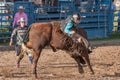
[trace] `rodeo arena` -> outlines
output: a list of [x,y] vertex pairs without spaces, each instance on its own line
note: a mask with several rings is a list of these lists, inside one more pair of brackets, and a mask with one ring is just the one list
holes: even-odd
[[0,0],[0,80],[120,80],[120,0]]

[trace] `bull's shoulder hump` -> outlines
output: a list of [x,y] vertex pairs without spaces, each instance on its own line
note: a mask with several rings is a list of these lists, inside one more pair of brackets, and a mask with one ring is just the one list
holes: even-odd
[[39,25],[51,25],[51,23],[47,22],[41,22],[39,23],[33,23],[34,26]]
[[42,22],[38,23],[33,23],[31,26],[31,28],[51,28],[52,26],[52,24],[48,22]]

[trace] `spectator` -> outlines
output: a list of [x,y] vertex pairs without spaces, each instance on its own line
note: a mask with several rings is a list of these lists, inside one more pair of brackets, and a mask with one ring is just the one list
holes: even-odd
[[[5,11],[6,15],[7,14],[11,13],[11,11],[12,10],[8,9],[6,10]],[[6,18],[6,20],[8,20],[12,19],[12,16],[5,16]]]
[[24,11],[25,8],[23,6],[19,6],[18,9],[20,11],[15,14],[13,23],[12,27],[14,30],[14,27],[19,26],[18,20],[20,20],[20,18],[24,18],[25,19],[25,23],[26,27],[28,23],[28,18],[25,12]]
[[[10,9],[6,9],[5,12],[5,14],[10,14],[5,16],[5,20],[11,20],[13,18],[11,14],[11,10]],[[4,23],[7,24],[5,25],[12,26],[12,22],[10,21],[8,21]]]

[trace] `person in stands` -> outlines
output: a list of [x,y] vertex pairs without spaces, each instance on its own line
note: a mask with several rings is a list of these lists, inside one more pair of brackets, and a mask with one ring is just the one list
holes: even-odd
[[25,8],[23,6],[19,6],[18,8],[18,12],[15,14],[14,19],[12,26],[13,30],[16,26],[19,26],[19,22],[17,21],[21,18],[24,18],[25,20],[25,24],[27,27],[28,22],[28,18],[27,15],[24,11]]

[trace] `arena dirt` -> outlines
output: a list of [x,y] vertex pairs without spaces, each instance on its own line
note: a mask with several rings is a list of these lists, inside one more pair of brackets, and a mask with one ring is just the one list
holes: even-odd
[[[37,70],[38,75],[38,79],[36,80],[120,80],[120,40],[111,40],[109,41],[97,41],[93,42],[92,40],[91,44],[97,49],[94,49],[92,53],[90,54],[90,58],[91,64],[94,70],[95,74],[93,75],[91,75],[87,66],[85,64],[84,67],[84,74],[79,74],[76,62],[66,53],[63,51],[59,50],[59,51],[54,53],[51,49],[44,49],[39,60]],[[6,45],[0,45],[0,80],[34,80],[32,77],[32,73],[31,66],[29,62],[28,58],[26,55],[24,58],[21,62],[21,64],[20,68],[17,68],[16,65],[16,58],[14,48],[14,46],[10,47]]]

